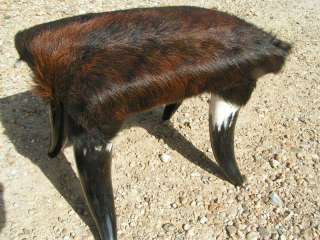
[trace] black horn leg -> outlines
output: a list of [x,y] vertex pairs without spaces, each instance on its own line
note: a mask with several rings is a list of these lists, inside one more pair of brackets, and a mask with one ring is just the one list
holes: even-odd
[[61,149],[63,145],[65,139],[64,128],[64,113],[63,104],[59,102],[50,102],[49,109],[50,134],[50,143],[48,153],[49,157],[53,158],[57,156]]
[[112,138],[107,138],[100,130],[96,129],[88,131],[80,126],[76,125],[74,121],[70,119],[68,122],[68,127],[71,141],[74,147],[74,153],[81,183],[88,206],[97,226],[101,240],[116,240],[117,238],[116,219],[113,194],[111,174],[111,143],[106,142]]
[[181,104],[183,102],[179,102],[175,103],[166,105],[162,116],[162,120],[165,121],[169,120],[177,110]]
[[243,184],[244,180],[241,174],[235,159],[234,148],[234,134],[235,126],[237,119],[239,107],[228,102],[218,96],[212,95],[210,104],[209,127],[211,144],[215,158],[225,174],[232,184],[239,186]]

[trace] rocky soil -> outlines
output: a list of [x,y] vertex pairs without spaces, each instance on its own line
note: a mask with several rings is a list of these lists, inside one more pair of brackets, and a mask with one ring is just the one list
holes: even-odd
[[25,64],[14,65],[18,56],[13,47],[13,36],[19,30],[43,22],[82,13],[148,6],[175,5],[194,5],[215,8],[235,14],[295,44],[294,49],[283,71],[278,75],[267,75],[260,80],[250,102],[241,112],[236,129],[236,151],[239,164],[248,181],[243,188],[236,188],[216,176],[214,166],[203,164],[214,159],[210,146],[208,131],[208,94],[185,101],[170,123],[160,124],[161,109],[146,113],[131,121],[114,140],[113,178],[118,219],[119,240],[156,240],[270,239],[277,240],[306,239],[320,239],[320,164],[319,160],[320,122],[320,5],[318,0],[272,0],[258,1],[254,0],[162,1],[157,0],[89,1],[43,1],[19,1],[1,0],[0,5],[0,117],[1,124],[0,149],[0,240],[91,239],[96,232],[87,210],[81,193],[71,152],[69,148],[56,159],[48,159],[46,154],[48,142],[48,124],[46,105],[30,93],[31,74]]

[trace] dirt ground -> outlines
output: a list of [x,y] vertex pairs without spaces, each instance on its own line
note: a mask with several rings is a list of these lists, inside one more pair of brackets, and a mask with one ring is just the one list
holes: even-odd
[[[113,179],[118,220],[118,234],[120,240],[157,240],[270,239],[320,239],[320,164],[319,159],[320,111],[320,5],[318,0],[269,0],[259,1],[253,0],[161,1],[157,0],[89,1],[43,1],[22,1],[0,0],[0,111],[1,128],[0,143],[0,240],[91,239],[96,232],[83,200],[70,148],[56,159],[47,158],[48,134],[47,108],[44,103],[29,93],[31,76],[26,64],[15,65],[18,56],[13,46],[13,37],[17,31],[36,24],[68,16],[84,13],[147,6],[180,5],[194,5],[218,9],[232,13],[261,27],[294,44],[294,48],[283,71],[278,75],[269,75],[260,79],[251,100],[240,114],[236,131],[236,153],[241,170],[249,182],[242,188],[238,189],[214,175],[214,166],[206,163],[214,160],[210,146],[208,130],[208,94],[185,101],[168,125],[160,123],[161,109],[156,109],[130,122],[114,140]],[[161,161],[161,154],[170,154],[171,161]]]

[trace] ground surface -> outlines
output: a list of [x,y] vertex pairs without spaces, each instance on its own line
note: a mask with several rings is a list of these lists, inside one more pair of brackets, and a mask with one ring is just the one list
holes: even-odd
[[[13,1],[1,0],[0,5],[0,115],[1,124],[0,147],[0,239],[38,239],[92,239],[93,224],[87,212],[76,175],[73,161],[69,149],[57,159],[48,159],[46,154],[48,142],[46,106],[29,92],[30,73],[25,65],[14,66],[17,56],[13,46],[13,37],[17,31],[33,25],[62,17],[93,11],[103,11],[143,6],[176,5],[194,5],[217,8],[237,15],[295,44],[294,49],[282,73],[276,76],[268,75],[260,80],[250,102],[241,112],[236,131],[236,151],[239,164],[248,181],[244,188],[237,189],[200,167],[203,161],[213,159],[208,136],[208,94],[186,101],[174,116],[170,124],[159,124],[161,109],[141,116],[139,120],[128,125],[114,141],[114,155],[113,174],[118,220],[119,239],[149,240],[154,239],[192,240],[215,239],[320,239],[320,182],[319,178],[320,164],[319,159],[320,109],[320,42],[320,5],[318,0],[272,0],[258,1],[254,0],[194,1],[139,1],[135,0],[115,1],[28,1]],[[163,162],[158,156],[165,153],[171,155],[171,161]]]

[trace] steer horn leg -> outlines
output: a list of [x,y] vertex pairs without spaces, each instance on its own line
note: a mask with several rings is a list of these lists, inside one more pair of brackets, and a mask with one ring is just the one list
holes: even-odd
[[84,194],[92,216],[96,223],[101,240],[117,240],[116,223],[116,219],[113,194],[111,174],[111,150],[112,146],[110,142],[108,145],[105,136],[100,130],[96,129],[90,131],[83,128],[70,119],[68,123],[71,141],[74,147],[74,154],[79,175]]
[[212,95],[210,104],[209,127],[211,144],[215,158],[221,167],[225,174],[232,184],[239,186],[243,184],[244,180],[240,172],[237,164],[235,159],[234,150],[234,131],[239,109],[239,107],[228,102],[218,96]]
[[59,102],[50,102],[49,109],[50,132],[50,143],[48,153],[49,157],[53,158],[57,156],[61,149],[62,148],[65,137],[64,132],[64,113],[63,104]]
[[162,120],[165,121],[169,120],[177,110],[181,104],[183,102],[179,102],[175,103],[166,105],[163,113]]

